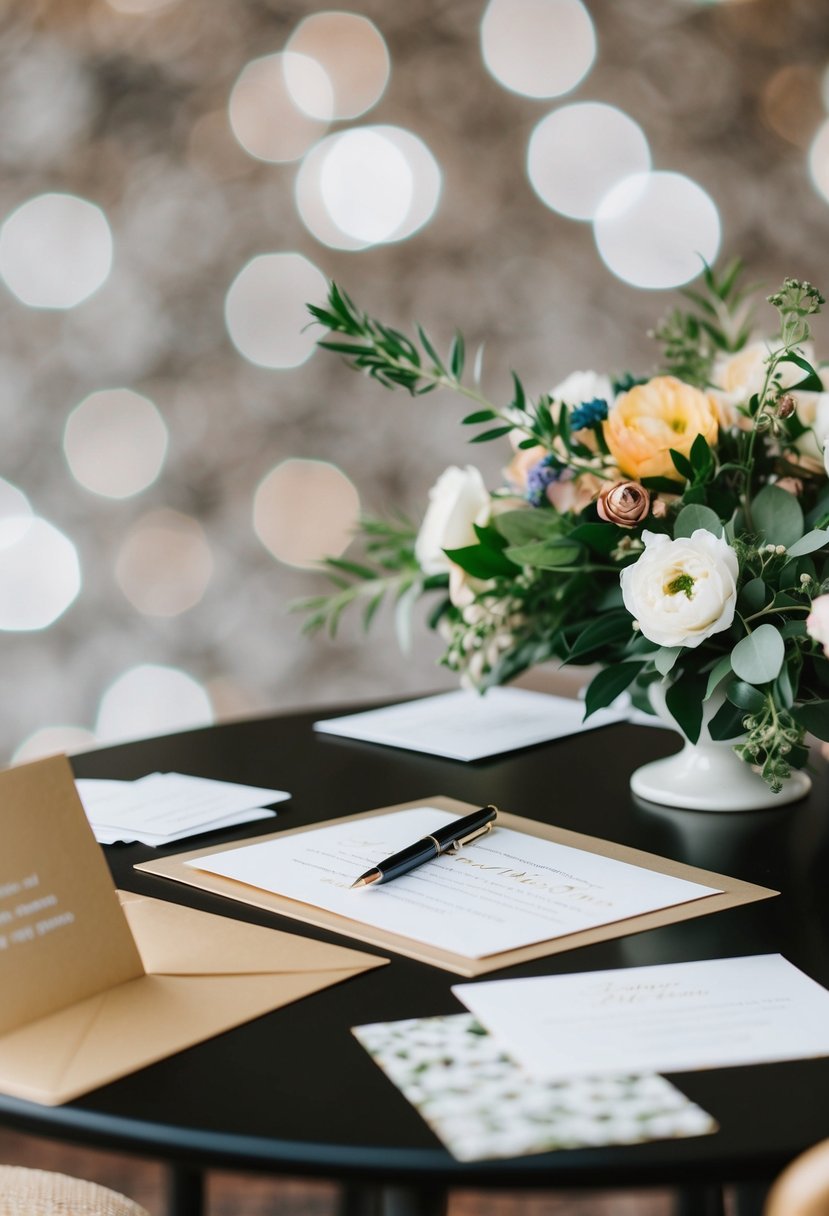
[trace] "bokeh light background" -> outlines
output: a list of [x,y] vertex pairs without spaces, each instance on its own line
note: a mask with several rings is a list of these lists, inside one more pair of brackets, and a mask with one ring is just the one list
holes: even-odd
[[475,460],[494,483],[503,452],[465,446],[459,402],[437,394],[415,402],[362,380],[314,347],[304,308],[334,277],[368,310],[404,328],[419,319],[441,345],[460,324],[471,344],[485,343],[484,383],[493,397],[506,395],[513,366],[537,393],[576,369],[647,369],[656,357],[646,332],[707,257],[740,253],[770,288],[789,273],[829,286],[829,22],[814,0],[461,0],[392,4],[363,0],[332,10],[299,0],[31,0],[0,5],[0,676],[0,762],[283,708],[345,702],[451,686],[453,677],[436,665],[440,643],[419,623],[411,656],[399,656],[388,616],[364,640],[355,619],[336,642],[303,638],[289,602],[322,589],[311,569],[322,553],[343,551],[358,511],[418,510],[445,465]]

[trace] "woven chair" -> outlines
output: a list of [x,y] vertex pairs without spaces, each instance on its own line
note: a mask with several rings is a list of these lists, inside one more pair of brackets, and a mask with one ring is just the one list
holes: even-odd
[[770,1190],[763,1210],[764,1216],[829,1216],[829,1140],[824,1140],[795,1158],[781,1173]]
[[15,1166],[0,1166],[0,1216],[148,1216],[145,1210],[131,1200],[103,1186],[57,1173]]

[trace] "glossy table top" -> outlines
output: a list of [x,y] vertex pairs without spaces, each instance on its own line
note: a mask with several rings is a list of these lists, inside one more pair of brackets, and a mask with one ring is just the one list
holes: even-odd
[[[449,989],[457,976],[393,955],[391,964],[258,1019],[68,1104],[51,1109],[0,1096],[0,1122],[25,1130],[202,1165],[438,1185],[561,1187],[720,1181],[767,1177],[802,1149],[829,1135],[829,1059],[687,1073],[670,1079],[719,1121],[719,1134],[691,1140],[573,1151],[477,1164],[456,1162],[349,1033],[357,1024],[462,1011]],[[320,711],[235,723],[86,753],[72,761],[77,775],[133,779],[160,769],[291,790],[273,826],[290,827],[441,793],[627,844],[781,890],[781,897],[538,960],[488,977],[568,972],[777,951],[829,988],[829,765],[817,758],[809,799],[771,811],[719,814],[663,809],[633,800],[627,781],[634,766],[676,750],[679,738],[659,729],[618,724],[473,765],[316,734],[311,728]],[[366,950],[357,942],[133,870],[134,864],[153,856],[260,834],[272,826],[260,823],[157,850],[136,844],[106,850],[119,887]]]

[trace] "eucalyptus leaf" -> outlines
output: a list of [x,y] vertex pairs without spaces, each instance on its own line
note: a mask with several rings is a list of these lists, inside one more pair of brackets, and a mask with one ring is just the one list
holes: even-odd
[[767,543],[789,547],[802,538],[804,530],[804,520],[803,513],[795,496],[774,485],[766,485],[751,502],[751,517],[754,527]]
[[492,526],[513,545],[519,545],[561,535],[561,524],[559,518],[551,512],[528,509],[518,509],[495,515],[492,520]]
[[779,630],[770,624],[762,624],[750,634],[739,641],[734,648],[731,655],[731,664],[736,676],[750,684],[763,684],[775,679],[779,673],[785,658],[785,644]]
[[791,558],[809,554],[829,545],[829,529],[823,529],[815,529],[805,534],[793,544],[788,546],[788,553]]
[[563,566],[570,566],[578,562],[584,551],[580,545],[574,544],[563,538],[537,542],[508,548],[505,552],[507,559],[519,565],[524,565],[540,569],[556,569]]
[[692,504],[682,508],[676,519],[674,527],[674,538],[689,537],[697,530],[702,529],[712,533],[717,536],[721,536],[723,531],[723,525],[716,513],[707,506]]
[[656,668],[663,677],[667,675],[671,670],[682,652],[682,647],[661,647],[654,656],[654,663]]
[[709,674],[704,699],[709,700],[714,691],[722,682],[725,679],[733,674],[731,666],[730,655],[725,655],[718,661]]
[[762,578],[756,577],[745,584],[739,595],[739,604],[741,611],[745,614],[751,614],[759,611],[771,601],[773,594]]

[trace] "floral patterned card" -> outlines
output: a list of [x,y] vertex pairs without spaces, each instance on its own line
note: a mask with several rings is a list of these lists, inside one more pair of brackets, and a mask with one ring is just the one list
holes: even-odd
[[383,1071],[414,1106],[455,1158],[462,1161],[502,1158],[591,1146],[625,1144],[709,1134],[718,1130],[714,1120],[658,1074],[581,1078],[548,1083],[531,1077],[502,1052],[493,1039],[469,1013],[366,1025],[352,1031]]

